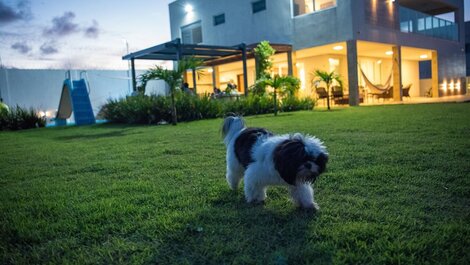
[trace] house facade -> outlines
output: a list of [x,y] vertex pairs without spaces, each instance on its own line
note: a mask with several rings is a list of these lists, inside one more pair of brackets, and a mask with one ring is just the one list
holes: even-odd
[[[312,72],[317,69],[337,72],[342,76],[344,93],[351,105],[357,105],[364,101],[376,88],[386,88],[393,91],[391,100],[402,101],[404,96],[419,97],[431,96],[439,97],[466,93],[465,29],[463,0],[236,0],[177,0],[169,4],[172,39],[180,38],[184,43],[231,46],[241,43],[252,44],[266,40],[275,44],[288,44],[292,46],[292,55],[276,54],[273,58],[273,74],[287,74],[291,72],[301,80],[301,95],[310,96],[315,94],[315,88],[312,84]],[[211,92],[214,86],[223,89],[227,83],[234,82],[242,86],[240,81],[243,74],[240,62],[232,62],[207,69],[208,73],[198,86],[198,92]],[[253,59],[248,61],[248,84],[254,83],[255,63]],[[410,86],[409,91],[404,95],[402,88]],[[419,74],[426,71],[428,75]]]

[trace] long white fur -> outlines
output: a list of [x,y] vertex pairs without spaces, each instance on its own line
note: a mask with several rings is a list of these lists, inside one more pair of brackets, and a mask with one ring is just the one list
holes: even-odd
[[246,201],[252,203],[263,202],[266,198],[267,185],[284,185],[289,186],[289,191],[293,201],[297,205],[303,208],[320,209],[314,200],[314,192],[310,183],[298,183],[294,186],[287,183],[282,179],[275,167],[273,160],[273,153],[275,148],[282,142],[288,139],[297,139],[303,141],[306,146],[306,152],[315,156],[322,152],[326,154],[326,149],[321,141],[317,138],[312,136],[299,134],[287,134],[269,137],[265,136],[260,137],[254,145],[252,150],[254,162],[248,165],[246,171],[235,156],[235,142],[240,133],[246,128],[242,119],[237,117],[233,118],[224,139],[227,149],[226,159],[227,165],[227,170],[226,179],[230,188],[236,190],[241,180],[244,179],[244,190]]

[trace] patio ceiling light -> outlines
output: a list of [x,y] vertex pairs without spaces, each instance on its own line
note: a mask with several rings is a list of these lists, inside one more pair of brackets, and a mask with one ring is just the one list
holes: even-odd
[[386,51],[385,54],[388,55],[393,55],[393,51]]
[[341,45],[336,45],[338,46],[334,46],[333,49],[334,50],[338,50],[336,51],[343,50],[344,47]]
[[420,58],[423,59],[427,59],[428,57],[428,55],[426,54],[420,55]]
[[188,4],[186,4],[184,8],[184,9],[186,13],[190,13],[193,12],[193,8],[192,5]]

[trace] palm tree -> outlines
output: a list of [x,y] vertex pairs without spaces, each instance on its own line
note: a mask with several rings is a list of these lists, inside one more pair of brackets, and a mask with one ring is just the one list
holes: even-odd
[[276,100],[277,96],[277,90],[281,90],[281,95],[293,96],[300,86],[300,81],[298,78],[290,76],[284,76],[276,75],[273,77],[262,78],[255,83],[258,85],[264,87],[269,86],[273,88],[274,110],[274,115],[277,116],[277,104]]
[[[177,116],[175,102],[175,93],[176,89],[180,88],[182,84],[183,80],[183,74],[189,69],[194,69],[202,65],[202,60],[192,57],[187,57],[177,62],[176,68],[172,70],[165,69],[160,66],[156,66],[150,69],[143,74],[142,74],[140,78],[143,86],[150,80],[157,79],[163,80],[167,83],[170,88],[171,106],[172,124],[175,125],[177,124]],[[200,73],[198,71],[198,76]]]
[[332,84],[334,81],[338,82],[341,87],[342,87],[342,80],[340,75],[335,73],[334,71],[330,72],[319,70],[315,70],[313,74],[314,76],[314,80],[313,78],[312,83],[320,82],[324,82],[326,84],[327,98],[327,109],[330,110],[330,88]]

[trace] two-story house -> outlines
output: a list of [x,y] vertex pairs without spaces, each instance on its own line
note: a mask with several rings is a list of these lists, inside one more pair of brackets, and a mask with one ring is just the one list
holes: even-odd
[[[264,40],[268,40],[282,52],[273,56],[273,74],[293,74],[301,80],[300,95],[313,96],[319,83],[312,84],[312,72],[317,69],[336,72],[343,77],[343,91],[350,105],[357,105],[378,91],[388,90],[393,100],[402,101],[404,96],[414,97],[459,95],[466,93],[465,29],[463,0],[236,0],[177,0],[169,4],[171,31],[171,39],[180,39],[183,44],[215,45],[223,48],[243,43],[251,47]],[[230,82],[236,83],[240,92],[246,91],[246,85],[254,84],[256,61],[252,58],[243,63],[232,59],[208,64],[207,72],[198,83],[198,93],[212,92],[214,87],[222,89]],[[166,48],[167,43],[123,57],[132,60],[149,51]],[[191,86],[195,86],[195,77],[189,78],[189,72],[187,78]]]

